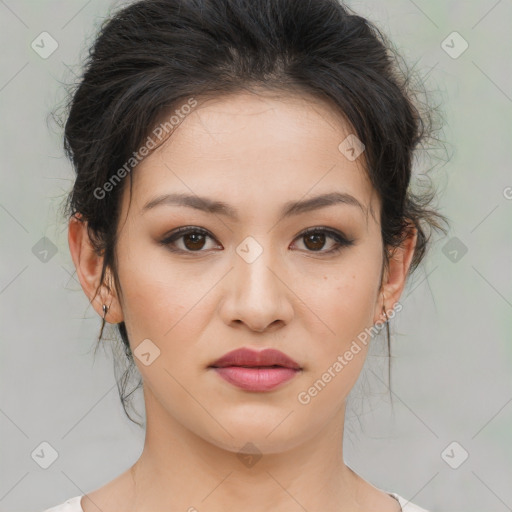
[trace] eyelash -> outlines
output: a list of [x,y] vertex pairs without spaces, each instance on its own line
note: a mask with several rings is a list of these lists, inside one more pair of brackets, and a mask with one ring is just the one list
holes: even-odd
[[[309,228],[298,235],[295,239],[303,238],[312,234],[320,234],[324,233],[336,241],[337,245],[332,249],[325,251],[320,250],[318,251],[309,250],[305,252],[324,254],[334,254],[339,252],[346,247],[352,246],[354,241],[347,238],[341,233],[328,228],[320,227],[316,227],[312,228]],[[207,252],[203,250],[194,251],[171,248],[171,244],[188,234],[198,234],[206,236],[214,240],[214,237],[207,231],[199,227],[188,226],[179,228],[161,241],[160,244],[165,246],[172,252],[186,253],[190,254],[194,253]]]

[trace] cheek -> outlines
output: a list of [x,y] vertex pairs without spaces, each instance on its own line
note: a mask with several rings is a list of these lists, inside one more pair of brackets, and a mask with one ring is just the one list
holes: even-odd
[[[310,311],[310,340],[318,340],[310,346],[312,381],[319,378],[331,390],[321,394],[328,395],[336,401],[344,399],[357,379],[364,364],[371,338],[368,333],[372,327],[380,275],[380,267],[374,263],[379,259],[367,260],[355,257],[349,264],[335,272],[324,272],[317,282],[321,284],[316,287],[314,292],[306,295],[308,306],[321,321],[315,321]],[[300,293],[305,294],[307,290],[303,289]],[[301,280],[301,284],[307,284],[305,280]]]
[[[304,412],[309,415],[322,417],[322,421],[326,420],[325,414],[330,415],[339,412],[358,378],[364,365],[371,339],[368,333],[372,323],[374,295],[364,290],[350,277],[345,286],[341,284],[325,295],[325,306],[320,312],[323,323],[317,332],[310,332],[311,343],[308,352],[308,372],[300,390],[301,394],[298,398],[300,404],[311,404],[311,408],[304,406]],[[324,322],[329,328],[324,329]]]
[[125,253],[130,256],[119,260],[119,276],[123,291],[123,312],[126,323],[131,325],[138,333],[133,340],[151,335],[159,339],[171,338],[175,330],[182,329],[181,325],[190,322],[189,318],[194,316],[194,312],[201,309],[201,299],[207,289],[205,281],[209,281],[207,273],[204,278],[196,273],[185,272],[177,265],[170,263],[170,259],[164,248],[154,246],[136,246],[132,245]]
[[[135,362],[146,386],[150,388],[153,395],[170,410],[178,403],[185,403],[189,397],[179,383],[187,382],[186,388],[191,392],[197,393],[190,381],[192,376],[201,373],[203,361],[197,350],[197,340],[200,339],[202,324],[198,319],[204,305],[200,300],[206,291],[191,276],[171,270],[169,265],[162,266],[153,260],[150,266],[141,259],[138,263],[133,250],[130,264],[124,267],[120,264],[119,275],[124,293],[123,314]],[[145,353],[150,353],[148,365],[141,355]]]
[[377,289],[377,274],[370,269],[366,269],[362,272],[353,272],[349,274],[336,286],[335,293],[335,297],[332,297],[334,310],[332,313],[335,319],[337,333],[344,338],[357,336],[361,330],[370,325],[373,319]]
[[[210,361],[209,355],[198,349],[198,343],[204,336],[205,327],[211,320],[212,313],[215,309],[211,301],[215,285],[219,278],[216,272],[208,269],[208,263],[189,265],[173,264],[165,250],[145,247],[132,247],[125,254],[129,254],[129,258],[119,262],[119,276],[123,291],[123,314],[135,361],[144,380],[152,388],[155,395],[162,391],[172,397],[186,398],[177,382],[187,382],[187,388],[192,390],[191,377],[200,375]],[[136,355],[144,348],[141,344],[145,340],[151,340],[150,346],[159,355],[149,366],[143,365]]]
[[310,277],[306,276],[296,280],[295,288],[298,296],[305,297],[306,305],[317,314],[324,327],[323,333],[334,347],[339,348],[366,328],[372,325],[379,284],[380,270],[375,263],[355,258],[350,263],[347,258],[346,264],[323,272],[321,277],[317,276],[314,280]]

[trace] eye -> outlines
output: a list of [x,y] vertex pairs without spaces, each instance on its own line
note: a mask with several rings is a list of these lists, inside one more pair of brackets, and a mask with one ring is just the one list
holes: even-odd
[[[354,244],[354,240],[350,240],[341,233],[328,228],[318,227],[310,228],[299,235],[296,239],[304,239],[308,252],[317,252],[324,254],[336,253],[340,251],[344,248]],[[331,249],[322,251],[321,249],[325,244],[328,237],[335,242]]]
[[[167,246],[172,252],[206,252],[200,250],[204,248],[206,238],[210,238],[213,240],[209,232],[201,228],[188,226],[180,228],[173,232],[171,235],[160,242],[163,245]],[[174,246],[175,242],[182,239],[184,248],[175,248]]]
[[[319,227],[314,227],[303,232],[294,240],[304,239],[307,252],[317,252],[323,254],[337,253],[345,247],[353,245],[354,241],[349,239],[339,232],[331,229]],[[207,238],[214,239],[209,232],[199,227],[188,226],[179,228],[159,243],[166,246],[173,252],[204,252]],[[333,247],[328,250],[321,250],[329,238],[334,241]],[[182,241],[182,247],[176,247],[176,241]]]

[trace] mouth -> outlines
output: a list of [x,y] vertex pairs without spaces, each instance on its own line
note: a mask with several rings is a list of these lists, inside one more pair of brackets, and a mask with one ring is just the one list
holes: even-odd
[[287,367],[277,366],[264,367],[232,366],[225,366],[223,367],[211,367],[223,380],[236,387],[246,391],[257,392],[264,392],[273,390],[291,379],[301,372],[301,370]]
[[232,367],[249,368],[253,368],[257,369],[268,368],[266,369],[273,368],[290,368],[286,366],[276,365],[269,365],[265,366],[261,365],[262,366],[252,365],[242,365],[228,364],[224,364],[222,365],[212,365],[208,367],[211,368],[221,368]]
[[207,367],[212,369],[225,381],[245,391],[260,392],[273,390],[291,379],[302,371],[302,367],[294,360],[282,352],[272,349],[267,349],[258,352],[247,348],[243,348],[228,353]]
[[302,370],[300,365],[288,355],[278,350],[268,348],[260,351],[256,351],[248,348],[242,348],[229,352],[214,362],[208,367],[215,368],[235,367],[250,368],[286,368],[296,370]]

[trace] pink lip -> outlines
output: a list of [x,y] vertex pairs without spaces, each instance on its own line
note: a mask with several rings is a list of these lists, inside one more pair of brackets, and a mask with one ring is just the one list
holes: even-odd
[[238,366],[229,366],[220,368],[213,368],[218,374],[222,378],[228,382],[242,389],[249,391],[268,391],[275,388],[294,377],[300,371],[294,369],[282,367],[266,368],[250,368]]
[[268,348],[260,351],[256,351],[248,348],[240,348],[227,353],[209,366],[214,367],[239,366],[259,367],[272,366],[277,366],[295,369],[297,370],[301,369],[298,363],[282,352],[277,350]]
[[261,351],[256,351],[246,348],[242,348],[229,352],[208,367],[214,369],[219,376],[228,382],[243,389],[251,391],[267,391],[273,389],[289,380],[302,370],[299,364],[284,353],[274,349],[265,349]]

